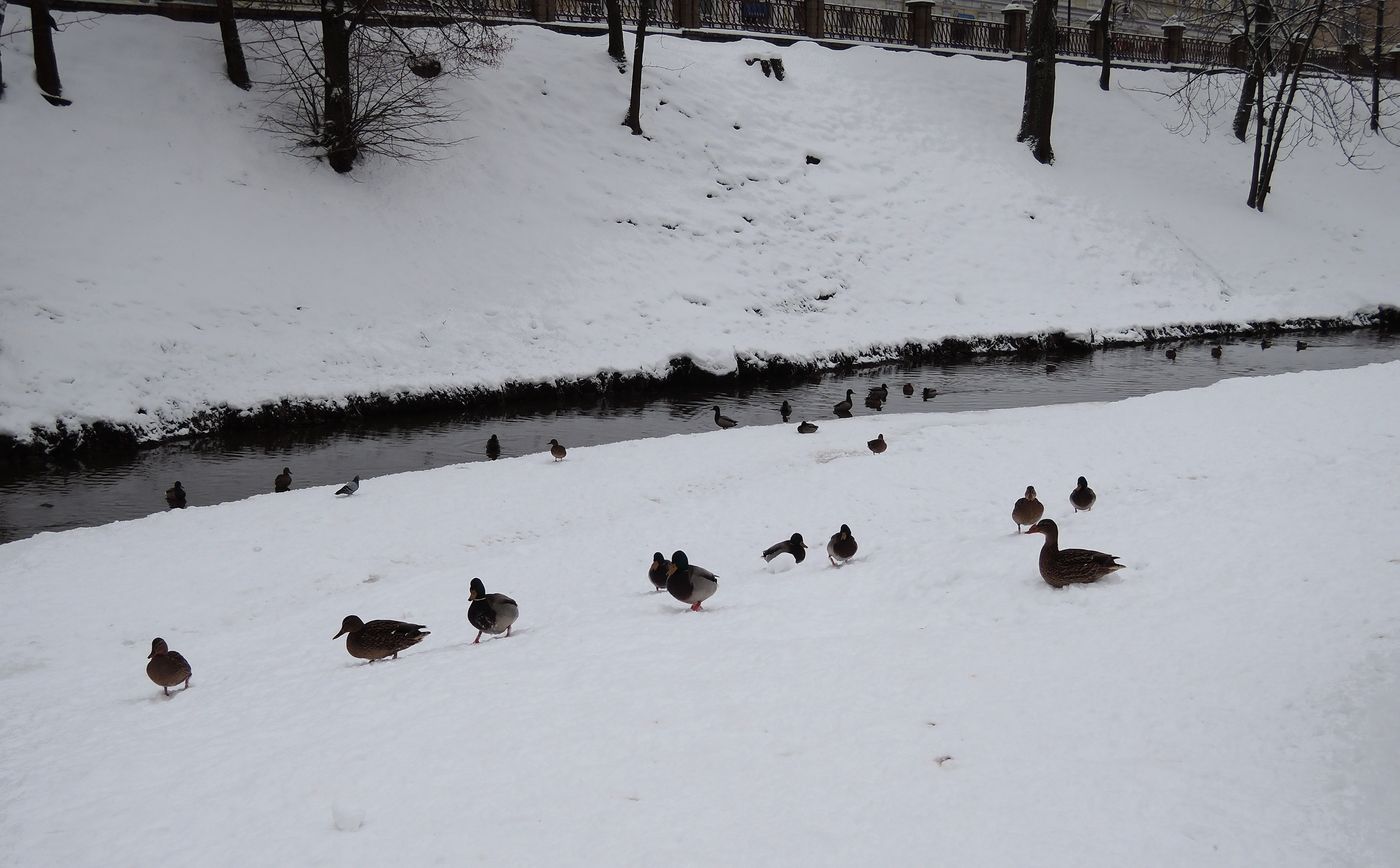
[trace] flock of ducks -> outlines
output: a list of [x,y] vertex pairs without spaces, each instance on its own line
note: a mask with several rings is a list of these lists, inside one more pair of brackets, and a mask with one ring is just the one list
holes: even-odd
[[[1124,567],[1114,555],[1083,549],[1059,549],[1059,528],[1053,520],[1044,518],[1044,508],[1031,485],[1011,510],[1017,533],[1042,534],[1045,538],[1039,557],[1039,570],[1044,581],[1052,587],[1092,583]],[[372,663],[386,658],[393,659],[431,634],[424,625],[388,619],[365,621],[356,615],[346,615],[333,639],[346,637],[346,650],[352,657]],[[677,549],[669,559],[655,551],[647,574],[655,592],[665,591],[696,613],[718,591],[718,575],[689,561],[685,552]],[[479,631],[471,644],[479,644],[483,634],[508,637],[520,614],[518,602],[502,593],[487,593],[481,578],[473,578],[469,583],[467,621]],[[188,661],[159,637],[153,640],[146,675],[169,696],[171,686],[189,686],[193,671]],[[850,527],[844,523],[827,541],[826,552],[831,566],[840,568],[854,558],[860,548]],[[760,553],[766,563],[786,555],[799,565],[805,560],[808,547],[801,533],[795,533]],[[1075,512],[1092,510],[1098,497],[1082,475],[1069,497]],[[178,480],[165,494],[170,508],[185,508],[188,496]],[[293,475],[286,466],[274,479],[274,493],[291,491]],[[877,410],[889,395],[887,385],[872,388],[865,404]],[[337,497],[351,497],[360,489],[359,475],[334,492]],[[837,415],[851,415],[853,390],[847,390],[845,399],[833,406]],[[889,448],[883,433],[866,443],[871,453],[882,454]],[[740,424],[713,407],[714,423],[723,430]],[[550,439],[550,454],[555,462],[565,460],[568,450],[555,439]],[[494,433],[486,444],[489,458],[500,455],[500,442]],[[797,429],[800,434],[815,433],[817,426],[803,419]],[[778,410],[786,423],[792,409],[786,400]],[[923,389],[924,401],[934,397],[936,389]],[[915,386],[904,384],[904,395],[913,396]]]

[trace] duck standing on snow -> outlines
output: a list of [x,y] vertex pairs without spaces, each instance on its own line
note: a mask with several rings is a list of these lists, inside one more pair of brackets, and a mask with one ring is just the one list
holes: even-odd
[[1039,558],[1039,568],[1043,580],[1052,587],[1059,588],[1076,583],[1092,583],[1126,566],[1116,563],[1116,556],[1084,549],[1058,549],[1058,527],[1053,520],[1043,519],[1027,530],[1026,534],[1039,533],[1046,537]]
[[1096,494],[1088,485],[1085,477],[1079,476],[1077,482],[1077,487],[1071,492],[1070,499],[1076,513],[1077,511],[1090,511],[1096,502]]
[[186,508],[187,504],[187,495],[180,481],[175,481],[173,486],[166,491],[165,498],[169,508]]
[[761,554],[765,562],[771,562],[782,554],[788,554],[792,556],[795,563],[801,563],[805,558],[807,548],[800,533],[793,533],[789,539],[780,542],[771,546]]
[[351,615],[344,618],[339,632],[331,638],[335,639],[343,635],[347,636],[346,647],[350,656],[372,662],[388,657],[396,658],[398,653],[421,642],[429,633],[422,625],[386,619],[364,622],[357,616]]
[[495,460],[499,458],[501,453],[501,447],[497,435],[493,434],[489,438],[486,447],[486,454],[489,460]]
[[853,405],[853,390],[848,389],[844,400],[834,405],[834,411],[837,416],[850,416]]
[[857,552],[858,546],[848,525],[843,524],[837,533],[831,537],[827,546],[828,556],[833,566],[839,566],[851,560]]
[[738,423],[730,417],[722,415],[718,406],[713,407],[714,420],[718,427],[722,429],[727,429],[735,427]]
[[561,461],[567,456],[567,449],[559,443],[556,439],[549,440],[550,448],[550,453],[556,462]]
[[816,433],[818,429],[818,426],[805,420],[797,427],[798,434],[809,434]]
[[347,483],[335,492],[335,496],[350,496],[356,493],[360,485],[360,478],[357,474],[349,483]]
[[657,592],[666,590],[670,562],[665,559],[661,552],[655,552],[648,573],[648,577]]
[[690,604],[692,611],[702,611],[701,603],[713,596],[717,589],[717,576],[704,568],[690,564],[685,552],[677,550],[672,556],[667,585],[667,591],[680,602]]
[[274,478],[274,493],[280,493],[290,491],[292,484],[292,477],[288,467],[284,467],[281,473]]
[[870,451],[875,454],[881,454],[885,452],[887,448],[887,444],[882,433],[873,440],[867,441],[867,445]]
[[784,400],[779,408],[783,423],[788,422],[792,411],[790,403],[786,400]]
[[511,598],[499,593],[487,594],[482,581],[478,578],[473,578],[470,583],[469,598],[471,602],[467,615],[469,623],[478,629],[478,635],[472,644],[478,644],[483,633],[497,635],[503,632],[509,638],[511,626],[518,618],[519,610],[517,603]]
[[192,673],[191,666],[181,654],[169,650],[166,641],[158,637],[153,640],[146,670],[151,681],[163,688],[164,695],[169,696],[169,688],[183,682],[187,690]]
[[1036,492],[1033,486],[1027,486],[1024,497],[1017,500],[1013,508],[1012,517],[1017,526],[1017,532],[1020,533],[1022,525],[1033,525],[1043,516],[1044,506],[1037,498]]

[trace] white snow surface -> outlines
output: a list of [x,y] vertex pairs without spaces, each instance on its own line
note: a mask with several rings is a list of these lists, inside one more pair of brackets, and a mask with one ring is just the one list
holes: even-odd
[[[1394,407],[1378,412],[1375,396],[1400,394],[1400,362],[1351,370],[1239,380],[1109,404],[827,421],[810,437],[785,426],[743,428],[573,450],[562,464],[543,454],[370,479],[348,500],[324,486],[0,545],[0,863],[11,865],[579,865],[1380,866],[1400,855],[1400,677],[1400,471]],[[1067,545],[1115,552],[1128,567],[1098,584],[1053,590],[1036,573],[1041,537],[1013,535],[1009,511],[1026,484],[1036,484]],[[331,638],[346,613],[426,623],[433,634],[395,660],[362,665]],[[701,614],[651,590],[645,575],[652,551],[682,549],[721,578]],[[471,577],[520,602],[515,634],[474,645],[464,610]],[[193,663],[193,686],[166,699],[144,676],[145,654],[157,634]],[[799,530],[813,548],[806,563],[764,565],[759,552]],[[836,570],[821,555],[826,537],[848,522],[861,546],[855,561]],[[1067,494],[1083,473],[1100,495],[1092,513],[1072,514]],[[874,457],[863,443],[881,432],[891,447]]]
[[[68,109],[51,109],[24,76],[29,50],[23,33],[3,45],[11,86],[0,111],[0,431],[26,439],[33,429],[106,420],[164,437],[209,407],[253,408],[282,398],[315,401],[592,376],[600,371],[661,372],[682,354],[711,371],[732,371],[739,359],[823,360],[838,354],[877,355],[906,342],[1052,331],[1117,335],[1160,324],[1346,315],[1381,302],[1398,302],[1393,232],[1400,171],[1340,168],[1334,149],[1302,148],[1281,165],[1266,215],[1244,208],[1250,149],[1224,134],[1177,136],[1166,128],[1174,109],[1142,89],[1169,86],[1166,73],[1116,71],[1114,92],[1099,92],[1094,69],[1061,66],[1056,103],[1056,166],[1040,167],[1016,141],[1024,65],[863,47],[837,51],[810,44],[702,43],[661,35],[648,40],[643,139],[620,127],[629,82],[606,58],[602,41],[520,26],[503,65],[450,88],[463,116],[445,135],[467,139],[427,165],[369,161],[348,178],[289,154],[257,127],[263,96],[227,84],[216,27],[119,15],[69,27],[56,38]],[[781,83],[742,61],[756,53],[782,55],[789,77]],[[1375,166],[1396,153],[1379,145]]]

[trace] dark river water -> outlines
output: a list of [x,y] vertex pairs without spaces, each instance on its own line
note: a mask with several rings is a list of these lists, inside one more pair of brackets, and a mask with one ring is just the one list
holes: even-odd
[[[299,429],[271,434],[245,434],[158,445],[116,462],[20,473],[0,470],[0,544],[41,533],[136,518],[165,509],[164,492],[176,480],[183,481],[191,507],[235,500],[272,490],[273,479],[284,466],[290,466],[296,488],[344,482],[357,473],[363,478],[487,459],[486,444],[490,434],[498,435],[503,457],[543,452],[552,437],[570,448],[715,428],[710,407],[716,406],[743,425],[782,424],[777,407],[786,399],[793,407],[792,423],[830,419],[846,388],[856,389],[854,415],[875,414],[862,403],[868,388],[886,382],[892,393],[882,412],[952,412],[1119,399],[1156,392],[1203,386],[1228,377],[1350,367],[1400,359],[1400,339],[1369,330],[1308,336],[1309,349],[1297,352],[1294,337],[1280,338],[1267,350],[1258,341],[1225,343],[1221,360],[1210,356],[1211,341],[1104,350],[1064,359],[992,356],[946,366],[880,366],[814,376],[810,383],[780,388],[734,388],[718,393],[694,393],[630,403],[607,403],[485,416],[415,418]],[[926,386],[939,392],[930,402],[920,398]],[[905,382],[917,387],[912,398],[900,393]],[[1176,362],[1165,359],[1169,347],[1179,350]],[[1058,366],[1047,374],[1047,361]]]

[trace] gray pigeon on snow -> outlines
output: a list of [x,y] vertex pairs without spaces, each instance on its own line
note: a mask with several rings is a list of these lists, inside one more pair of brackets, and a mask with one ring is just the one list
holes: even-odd
[[351,481],[343,486],[334,493],[338,496],[343,495],[349,496],[355,494],[359,487],[360,482],[360,478],[357,474]]

